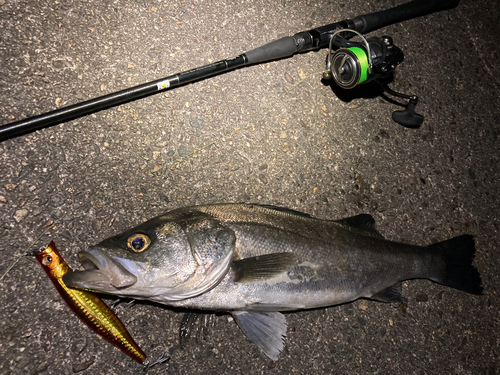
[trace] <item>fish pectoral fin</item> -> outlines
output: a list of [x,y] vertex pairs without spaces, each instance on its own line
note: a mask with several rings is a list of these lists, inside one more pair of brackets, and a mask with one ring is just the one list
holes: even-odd
[[296,262],[296,255],[293,253],[276,253],[247,258],[241,260],[233,261],[231,266],[235,274],[235,282],[245,282],[263,280],[269,279],[289,270]]
[[240,328],[250,340],[254,343],[270,358],[274,361],[277,361],[279,354],[282,352],[287,328],[285,316],[278,312],[259,312],[235,311],[231,313]]
[[399,282],[375,294],[370,298],[377,301],[381,302],[392,303],[405,303],[405,300],[401,293],[401,284]]
[[349,217],[344,219],[336,220],[337,223],[366,231],[378,238],[384,238],[377,230],[375,221],[371,215],[365,214],[360,214],[360,215]]

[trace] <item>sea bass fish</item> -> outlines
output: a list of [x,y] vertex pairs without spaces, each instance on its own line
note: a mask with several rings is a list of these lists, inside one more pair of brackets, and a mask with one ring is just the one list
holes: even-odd
[[377,231],[372,217],[365,214],[335,221],[316,219],[307,214],[279,207],[248,204],[218,204],[175,209],[80,252],[79,258],[85,270],[66,274],[63,279],[68,286],[130,298],[148,300],[175,307],[229,312],[249,339],[259,346],[267,356],[276,361],[282,349],[286,332],[285,316],[279,312],[324,307],[353,301],[359,298],[368,298],[383,302],[402,302],[400,282],[409,279],[426,279],[473,294],[482,294],[480,275],[472,264],[475,252],[474,236],[465,235],[425,247],[409,245],[385,240]]

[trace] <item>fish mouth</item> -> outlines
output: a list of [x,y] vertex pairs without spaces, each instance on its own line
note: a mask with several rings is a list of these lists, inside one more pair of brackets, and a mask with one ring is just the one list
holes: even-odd
[[69,287],[83,289],[87,289],[104,292],[111,292],[114,290],[127,288],[137,283],[137,277],[126,269],[123,265],[103,251],[95,248],[88,248],[87,250],[81,251],[78,254],[81,264],[86,270],[70,272],[63,276],[63,282]]

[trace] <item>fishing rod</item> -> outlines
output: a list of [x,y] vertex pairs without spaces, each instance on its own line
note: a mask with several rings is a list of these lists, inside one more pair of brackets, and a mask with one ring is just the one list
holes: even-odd
[[[403,98],[409,101],[404,110],[393,112],[393,119],[401,125],[412,128],[418,128],[423,121],[423,117],[414,112],[418,97],[395,92],[386,86],[382,79],[388,77],[404,59],[402,51],[393,44],[392,38],[386,37],[366,39],[363,34],[400,22],[457,7],[460,0],[416,0],[393,8],[337,22],[276,40],[231,59],[224,60],[173,75],[103,96],[68,106],[43,114],[0,126],[0,142],[15,137],[74,119],[159,92],[246,66],[290,57],[296,54],[324,48],[329,48],[324,79],[332,79],[340,88],[349,89],[370,81],[378,82],[388,94]],[[361,39],[360,43],[351,40],[355,36]]]

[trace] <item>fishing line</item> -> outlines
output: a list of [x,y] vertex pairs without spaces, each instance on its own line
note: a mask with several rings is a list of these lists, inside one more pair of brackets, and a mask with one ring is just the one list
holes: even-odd
[[37,243],[39,239],[47,233],[49,229],[50,229],[55,225],[55,221],[45,228],[37,238],[31,243],[13,263],[5,272],[0,278],[1,282],[4,278],[11,270],[23,257],[27,255],[29,251],[35,243]]

